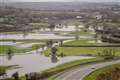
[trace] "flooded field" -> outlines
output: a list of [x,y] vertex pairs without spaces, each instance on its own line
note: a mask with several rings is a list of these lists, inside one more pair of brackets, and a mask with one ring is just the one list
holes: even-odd
[[0,56],[0,62],[1,60],[0,65],[19,65],[19,67],[22,67],[17,69],[7,71],[7,75],[10,76],[15,72],[17,71],[21,74],[19,75],[25,75],[27,73],[34,72],[38,72],[42,71],[51,67],[58,66],[56,65],[71,61],[76,60],[83,59],[94,58],[92,57],[78,56],[70,56],[62,58],[59,58],[59,61],[57,63],[53,63],[52,64],[51,59],[50,57],[46,57],[42,55],[38,54],[28,54],[24,55],[17,55],[13,56],[11,60],[9,60],[5,57],[7,56]]
[[0,39],[17,39],[15,40],[22,39],[42,39],[40,40],[45,39],[70,39],[75,37],[65,36],[61,36],[53,34],[42,34],[36,33],[38,34],[34,33],[29,33],[28,35],[24,36],[24,34],[0,34]]

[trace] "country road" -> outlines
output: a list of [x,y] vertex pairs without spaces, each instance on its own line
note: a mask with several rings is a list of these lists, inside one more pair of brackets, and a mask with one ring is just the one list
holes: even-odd
[[120,60],[114,60],[114,61],[99,63],[91,64],[79,67],[76,68],[64,73],[64,74],[61,75],[56,78],[55,80],[83,80],[84,77],[93,71],[99,68],[100,68],[110,65],[118,63],[120,64]]

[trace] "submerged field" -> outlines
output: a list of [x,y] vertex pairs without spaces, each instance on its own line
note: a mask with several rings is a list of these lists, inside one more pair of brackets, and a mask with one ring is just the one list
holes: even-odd
[[14,53],[22,53],[29,52],[33,50],[35,50],[41,48],[41,45],[39,44],[35,44],[29,47],[24,47],[26,48],[22,47],[18,47],[10,45],[0,45],[0,54],[5,54],[9,51],[7,50],[11,50],[13,54]]

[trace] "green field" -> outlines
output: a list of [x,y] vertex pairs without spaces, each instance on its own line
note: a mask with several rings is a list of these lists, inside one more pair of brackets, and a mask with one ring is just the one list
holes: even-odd
[[64,45],[77,45],[75,46],[82,45],[92,45],[103,44],[105,43],[98,43],[93,39],[89,40],[85,39],[86,40],[76,40],[64,43]]
[[64,24],[74,25],[78,24],[76,25],[80,25],[80,20],[74,19],[68,19],[60,21]]
[[46,28],[51,25],[48,23],[31,23],[28,25],[31,25],[35,28]]
[[[115,47],[117,48],[113,47],[59,47],[56,49],[58,49],[57,53],[58,57],[61,53],[61,52],[65,53],[63,54],[67,56],[72,56],[85,55],[92,55],[90,54],[94,55],[97,55],[98,52],[101,52],[105,49],[111,49],[115,48],[116,52],[116,55],[120,55],[120,47]],[[50,51],[51,49],[50,48],[45,51],[44,52],[45,55],[48,56],[49,56],[51,52]]]
[[109,72],[115,68],[115,67],[119,67],[120,69],[120,64],[114,64],[116,65],[112,65],[102,68],[98,69],[91,73],[82,80],[96,80],[96,78],[99,74]]
[[[61,47],[57,47],[58,51],[57,52],[58,57],[63,51],[64,55],[68,56],[72,56],[87,55],[97,55],[99,53],[104,53],[102,52],[106,49],[115,49],[116,54],[117,56],[120,55],[120,45],[119,47],[120,44],[110,43],[99,42],[101,43],[96,42],[96,40],[94,39],[87,39],[89,40],[85,39],[81,39],[83,40],[75,40],[64,43]],[[44,54],[47,56],[49,56],[51,52],[51,49],[48,48],[45,52],[44,50]],[[116,47],[113,47],[114,46]]]
[[76,40],[64,43],[64,46],[88,46],[86,45],[93,46],[101,46],[104,45],[102,46],[111,45],[120,45],[120,44],[116,43],[111,43],[99,42],[101,43],[98,42],[94,39],[85,39],[83,40]]

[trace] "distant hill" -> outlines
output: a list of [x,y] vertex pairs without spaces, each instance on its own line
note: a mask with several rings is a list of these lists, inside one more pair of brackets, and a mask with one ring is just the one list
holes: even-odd
[[[115,3],[110,2],[100,3],[96,3],[82,2],[12,2],[14,3],[10,2],[12,3],[7,3],[3,4],[5,5],[17,8],[31,9],[42,10],[71,10],[75,9],[73,10],[87,9],[101,8],[105,8],[118,4],[120,4],[120,3],[117,3],[113,2]],[[1,2],[0,5],[2,5]]]

